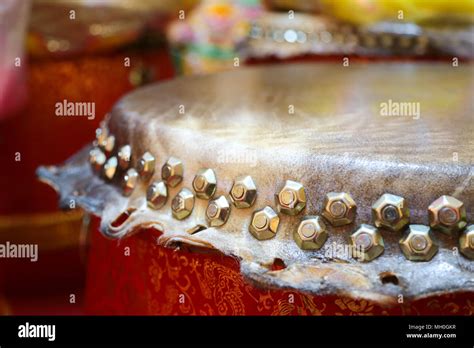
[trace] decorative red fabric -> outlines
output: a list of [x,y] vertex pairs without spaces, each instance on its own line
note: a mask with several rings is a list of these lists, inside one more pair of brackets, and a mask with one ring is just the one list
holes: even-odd
[[133,315],[474,315],[474,297],[468,293],[451,294],[433,297],[413,302],[406,302],[390,307],[382,307],[369,301],[335,296],[317,296],[290,290],[263,289],[248,283],[239,272],[239,260],[214,252],[194,252],[186,250],[174,250],[157,245],[156,240],[159,233],[149,228],[120,242],[105,239],[98,231],[92,235],[86,290],[86,313],[108,315],[114,314]]

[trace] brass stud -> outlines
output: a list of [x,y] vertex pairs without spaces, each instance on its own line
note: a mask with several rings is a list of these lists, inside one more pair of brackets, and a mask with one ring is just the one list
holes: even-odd
[[104,153],[99,148],[95,147],[89,152],[89,161],[94,171],[99,172],[101,171],[102,167],[105,163],[107,158],[106,157]]
[[328,236],[325,225],[321,217],[317,216],[306,216],[300,223],[297,230],[294,233],[294,239],[296,243],[301,249],[306,250],[316,250],[321,248],[326,241]]
[[150,185],[147,189],[146,197],[147,199],[147,204],[149,208],[155,209],[159,209],[164,206],[167,200],[168,195],[167,188],[164,182],[160,181],[159,182],[155,182]]
[[210,202],[206,210],[206,218],[209,225],[215,227],[224,225],[228,219],[230,215],[230,206],[228,200],[223,195],[218,198],[214,200],[210,201]]
[[103,148],[106,154],[109,155],[112,153],[115,147],[115,136],[113,135],[111,135],[107,137],[105,143],[103,143]]
[[103,127],[99,127],[101,128],[97,128],[95,132],[96,134],[96,138],[98,146],[103,147],[109,134],[107,128]]
[[111,180],[112,180],[115,175],[115,174],[117,171],[118,162],[117,157],[113,156],[106,161],[106,162],[103,167],[103,174],[106,179],[110,181]]
[[194,207],[194,195],[190,190],[186,188],[182,188],[178,194],[173,198],[171,205],[173,217],[180,220],[184,219],[190,215]]
[[137,170],[141,177],[145,179],[149,178],[153,175],[155,168],[156,161],[154,156],[149,152],[147,150],[142,156],[139,160],[137,164]]
[[98,146],[107,156],[111,154],[114,149],[115,145],[115,136],[109,134],[108,130],[105,126],[100,128],[96,129],[96,142],[95,142]]
[[376,258],[382,254],[384,250],[384,242],[382,237],[378,229],[370,225],[362,224],[351,236],[351,243],[357,252],[354,254],[363,261],[370,261]]
[[240,176],[235,179],[232,187],[230,191],[230,198],[236,208],[246,208],[251,207],[254,203],[256,199],[257,193],[256,186],[251,176]]
[[130,166],[132,153],[131,146],[129,145],[125,145],[119,148],[117,155],[119,163],[119,167],[124,170],[128,169]]
[[212,169],[200,169],[194,178],[192,185],[197,197],[203,199],[208,199],[212,198],[215,193],[217,185],[217,181],[215,173]]
[[428,206],[429,223],[431,227],[447,234],[453,233],[463,229],[467,225],[466,218],[466,211],[463,202],[451,196],[443,195],[433,202]]
[[271,207],[267,206],[260,210],[255,211],[252,216],[251,222],[249,228],[250,233],[258,240],[264,240],[273,238],[276,235],[280,219],[276,212],[275,212]]
[[402,251],[406,258],[412,261],[427,261],[431,260],[438,250],[438,246],[433,240],[429,226],[419,225],[410,225],[406,234],[399,242],[400,247]]
[[469,225],[466,229],[461,235],[459,239],[459,243],[460,251],[464,256],[472,260],[474,260],[474,225]]
[[389,48],[393,46],[393,42],[394,40],[392,34],[385,34],[381,36],[380,40],[383,48]]
[[370,48],[374,48],[377,44],[377,40],[376,36],[370,33],[367,33],[362,36],[362,41],[364,46]]
[[139,176],[138,172],[133,168],[129,168],[125,174],[124,174],[122,182],[122,187],[124,195],[127,196],[131,195],[137,184]]
[[385,228],[392,231],[398,231],[405,227],[409,222],[409,218],[410,214],[406,200],[402,197],[390,194],[384,194],[372,205],[372,215],[375,226],[379,228]]
[[326,195],[323,205],[323,210],[322,215],[334,226],[340,226],[352,223],[355,219],[356,215],[356,203],[348,193],[337,193],[331,192]]
[[407,35],[404,35],[399,37],[399,46],[402,48],[406,49],[412,45],[412,41],[413,41],[411,37]]
[[305,191],[303,185],[295,181],[287,180],[285,184],[278,194],[275,195],[276,202],[278,211],[285,214],[290,215],[296,215],[300,213],[304,208],[306,204],[306,198]]
[[162,170],[162,178],[169,187],[175,187],[182,181],[183,177],[183,166],[182,162],[178,159],[173,157],[170,157],[167,162],[163,165]]

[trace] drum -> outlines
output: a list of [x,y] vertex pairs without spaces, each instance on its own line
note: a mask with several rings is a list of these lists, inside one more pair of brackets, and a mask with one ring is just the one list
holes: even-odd
[[57,189],[63,208],[73,202],[101,218],[100,231],[92,236],[87,302],[90,313],[113,314],[324,314],[447,314],[450,307],[449,314],[469,314],[467,303],[473,291],[473,210],[474,197],[472,155],[472,65],[451,66],[445,63],[387,63],[355,64],[321,63],[242,68],[220,74],[183,78],[142,88],[120,99],[105,119],[94,140],[62,165],[38,168],[39,177]]

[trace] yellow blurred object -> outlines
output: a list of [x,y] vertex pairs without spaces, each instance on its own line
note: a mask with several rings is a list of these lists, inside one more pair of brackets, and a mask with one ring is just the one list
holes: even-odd
[[218,16],[223,17],[229,17],[232,13],[233,9],[232,8],[229,4],[215,4],[211,6],[210,5],[209,12],[211,13]]
[[369,24],[375,22],[384,20],[393,21],[403,21],[420,23],[420,22],[441,20],[445,21],[468,22],[474,22],[474,0],[336,0],[320,0],[324,11],[342,20],[358,24]]
[[8,242],[21,244],[26,242],[39,245],[42,250],[55,250],[73,247],[81,247],[81,231],[89,226],[84,226],[84,213],[79,210],[75,211],[14,215],[0,215],[0,243]]

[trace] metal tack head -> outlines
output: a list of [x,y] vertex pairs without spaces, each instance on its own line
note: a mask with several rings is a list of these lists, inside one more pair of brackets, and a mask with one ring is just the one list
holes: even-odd
[[173,217],[180,220],[184,219],[190,215],[194,207],[194,195],[190,190],[186,188],[182,188],[178,194],[173,198],[171,205]]
[[462,230],[467,225],[466,216],[466,212],[464,203],[451,196],[443,195],[430,204],[428,208],[429,222],[431,227],[447,234],[450,234]]
[[102,167],[105,163],[107,159],[105,153],[104,155],[103,151],[96,147],[89,152],[89,161],[94,171],[98,173],[102,170]]
[[215,193],[217,185],[217,181],[215,173],[212,169],[206,168],[208,169],[200,169],[194,178],[192,185],[197,197],[201,199],[209,199],[213,197]]
[[110,155],[113,151],[115,147],[115,136],[113,135],[109,135],[103,144],[103,149],[107,155]]
[[164,182],[160,181],[154,182],[147,188],[146,199],[147,197],[147,204],[149,208],[155,209],[159,209],[164,206],[167,200],[168,194],[167,188]]
[[139,176],[138,172],[133,168],[131,168],[127,170],[127,172],[123,175],[122,184],[123,193],[126,197],[127,196],[131,195],[137,184]]
[[370,261],[376,258],[382,254],[384,250],[384,242],[382,237],[378,229],[370,225],[362,224],[351,236],[351,243],[355,249],[354,255],[362,261]]
[[150,152],[146,151],[139,160],[137,164],[137,170],[140,175],[142,178],[146,179],[150,178],[153,174],[155,169],[156,159]]
[[463,232],[460,237],[459,239],[459,243],[460,251],[464,256],[472,260],[474,260],[474,225],[469,225]]
[[322,218],[318,216],[306,216],[300,223],[297,229],[294,233],[294,239],[296,243],[301,249],[306,250],[315,250],[319,249],[323,246],[327,239],[328,235],[326,230],[326,226],[322,220]]
[[252,206],[256,200],[257,192],[256,186],[251,176],[240,176],[235,179],[232,187],[230,191],[230,198],[236,208],[248,208]]
[[103,147],[109,134],[107,128],[103,127],[99,127],[101,128],[97,128],[95,132],[98,146]]
[[276,212],[270,207],[266,206],[265,208],[255,211],[252,216],[251,222],[249,226],[249,231],[256,239],[261,240],[271,239],[276,235],[280,219]]
[[119,163],[119,167],[124,170],[128,169],[130,167],[132,152],[131,146],[129,145],[125,145],[121,147],[120,147],[117,154],[118,159]]
[[410,214],[406,200],[402,197],[391,194],[384,194],[372,205],[372,216],[375,226],[379,228],[384,228],[396,232],[404,228],[409,222],[409,218]]
[[103,167],[103,175],[107,180],[111,181],[114,177],[116,172],[117,172],[118,162],[117,157],[113,156],[106,161],[106,162]]
[[170,157],[167,162],[163,165],[162,170],[162,178],[169,187],[175,187],[182,181],[184,169],[183,168],[183,163],[178,159],[174,157]]
[[209,202],[208,206],[206,210],[206,218],[209,225],[213,227],[221,226],[225,224],[228,219],[230,215],[230,206],[228,200],[223,195],[218,198]]
[[305,191],[303,185],[295,181],[287,180],[285,184],[278,194],[275,195],[276,204],[279,212],[289,215],[296,215],[300,213],[305,207],[306,203],[306,198]]
[[340,226],[352,223],[355,219],[356,215],[356,203],[348,193],[341,192],[341,193],[330,192],[326,196],[323,205],[323,210],[322,215],[334,226]]
[[430,228],[427,226],[414,224],[409,226],[408,230],[403,238],[399,242],[400,247],[403,253],[408,260],[415,261],[427,261],[431,260],[438,250],[438,246],[433,240]]

